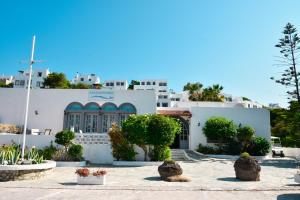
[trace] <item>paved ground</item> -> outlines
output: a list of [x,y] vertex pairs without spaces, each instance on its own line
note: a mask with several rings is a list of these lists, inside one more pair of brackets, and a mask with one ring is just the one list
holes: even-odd
[[189,177],[193,181],[186,183],[173,183],[161,181],[158,176],[157,167],[153,166],[139,167],[122,167],[100,166],[108,171],[107,180],[107,185],[103,186],[84,186],[76,184],[75,168],[57,168],[45,178],[36,181],[0,182],[0,199],[58,199],[62,198],[69,199],[93,199],[103,197],[103,199],[129,199],[154,199],[156,196],[161,199],[200,199],[225,199],[286,199],[296,199],[300,200],[300,185],[295,184],[293,177],[297,170],[295,162],[290,160],[279,161],[277,160],[272,160],[262,163],[261,181],[257,182],[244,182],[236,180],[233,167],[233,161],[207,158],[197,162],[180,162],[185,176]]
[[27,199],[38,200],[45,200],[78,199],[91,200],[95,199],[116,200],[140,200],[138,199],[147,200],[153,200],[157,199],[162,200],[168,199],[166,200],[183,200],[187,199],[192,200],[216,200],[220,199],[225,200],[229,200],[233,199],[238,200],[284,200],[300,200],[300,192],[294,191],[284,191],[286,192],[278,191],[219,191],[150,191],[128,190],[81,190],[59,189],[23,189],[10,188],[5,190],[1,189],[0,192],[0,200],[23,200]]

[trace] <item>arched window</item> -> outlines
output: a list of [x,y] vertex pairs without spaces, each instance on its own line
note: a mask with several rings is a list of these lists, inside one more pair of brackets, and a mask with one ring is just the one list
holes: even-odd
[[101,107],[96,103],[92,102],[90,103],[89,103],[84,106],[84,110],[89,111],[100,111],[101,109]]
[[129,103],[124,103],[120,105],[119,108],[120,115],[119,118],[119,125],[121,126],[123,121],[127,119],[130,116],[128,115],[135,114],[136,114],[136,110],[135,106]]
[[83,105],[77,102],[73,102],[67,106],[65,110],[66,114],[65,119],[65,128],[72,130],[76,131],[74,132],[79,132],[81,126],[82,114],[83,109]]
[[127,103],[122,104],[118,107],[113,103],[109,102],[105,103],[101,106],[94,102],[87,103],[84,107],[81,103],[73,102],[67,106],[65,110],[64,123],[64,128],[73,130],[78,133],[78,132],[89,133],[103,133],[108,132],[109,128],[111,127],[112,123],[116,123],[121,125],[124,120],[127,119],[130,114],[136,114],[137,110],[133,104]]
[[77,102],[74,102],[70,104],[66,107],[66,111],[79,111],[83,110],[83,105]]
[[112,123],[116,123],[119,124],[119,118],[118,109],[116,105],[112,103],[106,103],[102,105],[103,117],[102,116],[101,132],[108,132],[109,128],[111,127]]
[[134,114],[136,113],[136,109],[135,106],[129,103],[123,103],[125,104],[121,104],[119,107],[119,111],[122,112],[127,113]]
[[99,112],[101,109],[101,107],[96,103],[93,102],[86,104],[84,108],[84,128],[83,126],[84,132],[89,133],[94,133],[98,132],[98,123],[100,116],[99,117]]
[[105,112],[116,112],[117,110],[117,106],[115,104],[111,103],[106,103],[102,105],[102,110]]

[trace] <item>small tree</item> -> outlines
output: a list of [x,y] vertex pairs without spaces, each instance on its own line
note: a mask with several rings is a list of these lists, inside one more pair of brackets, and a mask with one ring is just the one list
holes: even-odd
[[288,98],[292,100],[295,99],[299,102],[297,103],[300,104],[300,100],[299,89],[300,85],[299,82],[300,74],[297,70],[296,63],[297,65],[297,59],[299,56],[299,52],[300,48],[299,43],[300,43],[300,39],[298,36],[296,28],[292,25],[292,24],[288,23],[287,24],[284,28],[283,32],[283,38],[279,39],[279,42],[275,47],[279,48],[282,55],[282,56],[277,57],[279,58],[277,66],[281,67],[285,67],[285,71],[281,74],[281,78],[277,79],[273,77],[271,77],[271,79],[282,85],[293,88],[291,91],[287,91],[287,93],[291,96]]
[[176,119],[160,115],[151,115],[149,122],[148,128],[149,138],[149,143],[155,146],[168,146],[172,144],[176,135],[176,134],[180,133],[181,129],[181,125],[180,124]]
[[171,152],[169,148],[169,144],[170,146],[174,141],[175,136],[180,133],[181,129],[181,125],[180,124],[177,120],[173,118],[160,115],[151,115],[148,127],[149,139],[148,143],[154,146],[154,148],[152,152],[152,159],[155,160],[162,160],[169,159],[171,156]]
[[67,130],[62,130],[64,131],[58,132],[55,136],[55,142],[58,144],[63,145],[65,149],[65,153],[67,153],[68,149],[68,148],[72,143],[72,141],[75,137],[75,133],[71,131]]
[[144,152],[144,160],[147,160],[147,155],[148,149],[147,151],[148,140],[148,126],[150,118],[150,115],[130,115],[129,118],[124,121],[122,125],[122,131],[125,135],[125,136],[130,143],[135,144],[142,148]]
[[44,87],[49,88],[61,88],[59,89],[69,88],[70,83],[69,82],[66,78],[65,74],[61,73],[54,73],[56,72],[49,74],[47,78],[44,79]]
[[203,131],[206,137],[211,140],[217,141],[223,143],[223,142],[227,142],[231,140],[236,136],[237,132],[236,127],[233,122],[225,118],[221,117],[210,117],[206,122],[203,128]]

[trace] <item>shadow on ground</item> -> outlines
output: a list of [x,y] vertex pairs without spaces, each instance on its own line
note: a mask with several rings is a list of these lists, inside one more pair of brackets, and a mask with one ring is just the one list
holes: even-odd
[[152,177],[148,177],[144,178],[144,180],[153,181],[162,181],[160,177],[158,176],[154,176]]
[[300,165],[295,161],[291,161],[277,160],[271,161],[273,160],[271,160],[267,161],[265,161],[261,163],[261,166],[268,166],[282,168],[298,168],[296,167]]
[[299,200],[300,198],[300,193],[296,194],[282,194],[277,196],[277,200]]
[[65,183],[60,183],[61,185],[68,186],[72,186],[79,185],[75,182],[67,182]]
[[241,182],[241,180],[237,179],[234,177],[224,177],[220,178],[217,178],[217,180],[229,182]]

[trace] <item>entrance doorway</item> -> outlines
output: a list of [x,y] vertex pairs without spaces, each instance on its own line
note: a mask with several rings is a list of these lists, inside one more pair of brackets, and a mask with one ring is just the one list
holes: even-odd
[[173,143],[170,147],[170,148],[175,149],[188,149],[189,147],[189,122],[183,118],[181,117],[176,117],[172,117],[178,119],[181,125],[181,132],[178,134],[176,136]]

